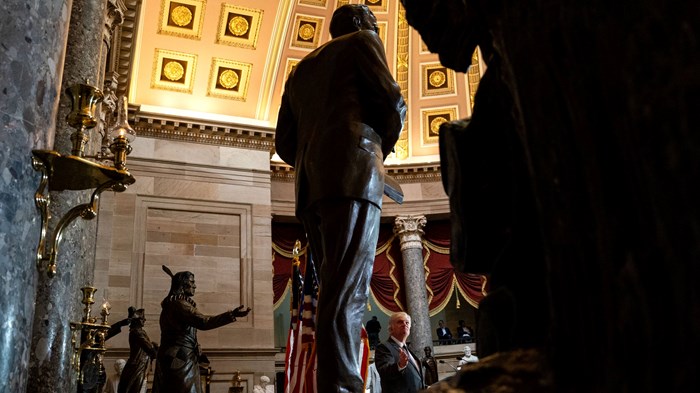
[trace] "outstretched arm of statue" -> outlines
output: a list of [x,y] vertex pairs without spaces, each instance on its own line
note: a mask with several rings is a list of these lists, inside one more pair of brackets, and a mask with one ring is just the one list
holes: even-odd
[[246,308],[244,305],[240,305],[240,306],[236,308],[231,311],[232,315],[234,318],[247,316],[247,315],[251,310],[250,306]]
[[186,301],[182,300],[177,303],[178,310],[175,315],[179,315],[183,321],[199,330],[208,330],[217,328],[226,325],[235,321],[237,316],[246,316],[251,309],[245,309],[243,305],[231,311],[227,311],[217,315],[211,316],[200,313],[195,306]]

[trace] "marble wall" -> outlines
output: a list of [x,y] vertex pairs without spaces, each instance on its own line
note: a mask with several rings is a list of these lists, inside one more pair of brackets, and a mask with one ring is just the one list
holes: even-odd
[[[113,321],[125,317],[129,305],[146,308],[146,330],[153,341],[159,341],[160,332],[158,322],[160,303],[169,290],[170,279],[160,268],[164,263],[175,272],[189,270],[195,274],[197,289],[194,299],[204,314],[218,314],[242,303],[253,308],[249,316],[219,329],[198,332],[198,340],[212,362],[216,378],[231,378],[233,370],[240,370],[244,379],[257,380],[258,375],[274,376],[274,352],[272,299],[270,174],[269,152],[138,137],[126,165],[138,181],[124,193],[105,195],[102,201],[99,219],[95,277],[96,286],[106,289],[107,296],[113,307]],[[108,363],[119,357],[127,357],[128,343],[126,334],[120,334],[109,341]],[[228,385],[216,383],[225,392]]]

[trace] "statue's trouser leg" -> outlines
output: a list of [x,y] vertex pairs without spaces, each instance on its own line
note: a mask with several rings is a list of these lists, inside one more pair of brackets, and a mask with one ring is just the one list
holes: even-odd
[[305,216],[303,221],[312,249],[312,255],[319,269],[321,285],[317,311],[316,332],[317,364],[317,383],[319,392],[343,392],[360,393],[364,391],[359,367],[360,333],[364,312],[368,298],[370,281],[379,231],[380,209],[372,203],[350,199],[329,200],[317,204],[313,212]]

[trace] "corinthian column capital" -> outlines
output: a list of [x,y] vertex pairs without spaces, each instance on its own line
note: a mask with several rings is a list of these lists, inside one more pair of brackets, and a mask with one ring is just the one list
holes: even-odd
[[419,216],[396,216],[394,224],[394,233],[399,236],[401,246],[401,250],[412,248],[422,248],[422,236],[424,233],[423,229],[427,222],[427,218],[423,215]]

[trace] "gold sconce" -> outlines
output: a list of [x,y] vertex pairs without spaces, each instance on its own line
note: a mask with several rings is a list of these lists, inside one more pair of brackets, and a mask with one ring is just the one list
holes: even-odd
[[[67,89],[66,93],[72,100],[72,109],[66,118],[70,126],[77,130],[71,135],[72,147],[71,155],[64,155],[52,150],[33,150],[32,165],[35,170],[42,173],[41,181],[35,195],[35,203],[40,212],[42,220],[41,234],[37,251],[37,267],[41,272],[45,269],[49,277],[54,277],[57,272],[56,262],[59,243],[67,226],[78,217],[88,220],[96,217],[101,193],[107,190],[122,192],[136,181],[126,168],[126,157],[132,150],[131,143],[135,137],[135,131],[128,125],[126,96],[119,103],[117,122],[109,130],[112,142],[109,148],[114,156],[84,156],[84,149],[89,137],[88,131],[97,125],[95,114],[96,107],[104,95],[96,88],[86,84],[77,84]],[[48,242],[46,238],[51,217],[49,211],[50,191],[81,190],[93,190],[90,202],[74,206],[59,220]],[[89,160],[113,161],[113,166]]]
[[73,144],[71,153],[75,156],[83,158],[85,146],[89,139],[89,135],[86,131],[93,128],[97,125],[97,120],[95,116],[96,105],[101,102],[104,97],[101,91],[87,84],[76,84],[66,90],[66,94],[70,95],[72,102],[72,110],[67,116],[66,120],[71,127],[76,128],[76,132],[71,135],[71,141]]
[[135,132],[128,123],[127,114],[127,99],[124,95],[120,101],[117,119],[116,123],[108,130],[108,139],[112,141],[109,147],[110,151],[114,154],[113,159],[115,168],[119,170],[126,170],[126,156],[131,153],[132,149],[131,144],[136,136]]
[[107,301],[103,303],[100,313],[102,317],[101,322],[91,315],[91,311],[92,306],[95,302],[94,297],[97,288],[91,286],[81,287],[82,295],[81,303],[85,305],[83,319],[79,322],[70,322],[72,334],[73,358],[73,364],[78,374],[77,379],[80,386],[85,382],[86,378],[91,380],[103,370],[103,355],[106,350],[105,343],[110,326],[107,321],[107,317],[111,307]]

